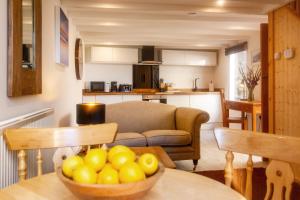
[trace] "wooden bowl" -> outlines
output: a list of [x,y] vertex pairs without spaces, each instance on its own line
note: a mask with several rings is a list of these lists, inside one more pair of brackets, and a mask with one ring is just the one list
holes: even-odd
[[70,179],[64,176],[61,168],[57,168],[57,174],[59,178],[70,191],[77,197],[81,199],[106,200],[127,200],[138,199],[145,195],[155,184],[163,174],[165,169],[164,167],[160,162],[158,171],[153,175],[151,177],[147,177],[144,181],[141,181],[133,183],[113,185],[97,184],[83,184],[77,183]]

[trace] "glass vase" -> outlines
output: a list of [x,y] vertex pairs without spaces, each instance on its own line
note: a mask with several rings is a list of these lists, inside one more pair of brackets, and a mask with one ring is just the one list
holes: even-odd
[[254,88],[248,88],[248,101],[254,101]]

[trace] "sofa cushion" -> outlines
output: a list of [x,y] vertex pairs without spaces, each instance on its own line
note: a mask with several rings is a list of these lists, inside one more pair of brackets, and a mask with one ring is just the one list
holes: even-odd
[[146,138],[149,147],[150,146],[183,146],[191,144],[192,138],[191,139],[191,135],[189,132],[181,130],[150,130],[152,131],[147,131],[142,133]]
[[128,132],[130,133],[118,133],[114,142],[110,144],[107,144],[108,148],[109,147],[116,145],[122,145],[134,147],[142,147],[147,146],[146,138],[142,134],[133,132]]
[[171,105],[155,103],[139,101],[130,101],[126,102],[106,105],[106,122],[115,122],[118,124],[119,132],[136,132],[141,133],[145,131],[152,130],[157,130],[164,129],[166,130],[171,129],[175,129],[175,115],[176,107]]

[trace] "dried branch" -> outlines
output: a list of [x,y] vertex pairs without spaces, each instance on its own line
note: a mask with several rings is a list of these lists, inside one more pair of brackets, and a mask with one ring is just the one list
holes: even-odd
[[260,81],[261,75],[261,69],[259,64],[255,65],[254,64],[251,68],[248,66],[246,66],[246,70],[248,70],[245,72],[243,67],[239,67],[239,71],[248,89],[249,88],[255,88],[256,84],[257,86],[259,81]]

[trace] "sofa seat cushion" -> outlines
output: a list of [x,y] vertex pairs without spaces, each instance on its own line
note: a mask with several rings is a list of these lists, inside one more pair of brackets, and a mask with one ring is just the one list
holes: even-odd
[[142,147],[147,146],[147,142],[145,136],[139,133],[133,132],[129,132],[127,133],[117,133],[115,141],[113,143],[106,145],[109,147],[116,145],[122,145],[134,147]]
[[192,138],[191,139],[191,135],[189,132],[181,130],[150,130],[152,131],[147,131],[142,133],[146,138],[149,147],[150,146],[183,146],[191,144]]

